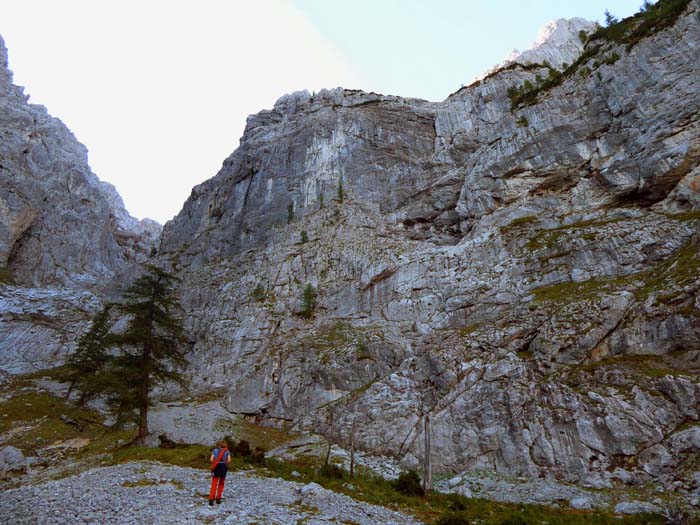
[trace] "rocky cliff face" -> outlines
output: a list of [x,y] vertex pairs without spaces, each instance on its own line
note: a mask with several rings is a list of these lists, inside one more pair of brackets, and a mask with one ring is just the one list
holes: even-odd
[[80,333],[99,301],[99,290],[134,263],[148,258],[160,234],[161,226],[151,220],[138,221],[129,215],[115,189],[109,184],[99,181],[88,166],[86,149],[60,121],[50,116],[42,106],[28,104],[22,88],[13,85],[5,45],[0,37],[0,343],[1,369],[23,371],[52,364],[73,347],[76,335]]
[[[195,188],[180,214],[165,226],[160,250],[183,278],[183,299],[191,340],[192,384],[201,389],[224,388],[228,409],[278,424],[318,430],[347,445],[353,424],[362,449],[398,456],[410,467],[421,459],[425,416],[430,416],[434,464],[444,470],[491,469],[532,476],[552,476],[601,486],[687,479],[700,450],[700,233],[700,89],[700,2],[693,0],[674,23],[625,42],[594,35],[562,74],[541,63],[515,61],[438,103],[338,89],[315,94],[299,93],[281,98],[273,109],[250,117],[239,148],[228,158],[217,176]],[[302,297],[307,284],[318,292],[316,307]],[[641,20],[627,21],[633,33]]]

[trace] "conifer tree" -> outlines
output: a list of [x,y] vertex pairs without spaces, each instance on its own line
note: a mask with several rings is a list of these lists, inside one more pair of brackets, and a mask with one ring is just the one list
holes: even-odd
[[315,308],[317,304],[317,292],[311,284],[307,284],[303,291],[301,305],[301,316],[307,319],[311,317]]
[[113,305],[107,304],[94,317],[88,331],[81,336],[75,351],[66,361],[66,370],[64,379],[70,384],[65,398],[69,398],[74,388],[81,393],[78,403],[80,407],[87,401],[99,395],[103,390],[98,373],[104,369],[110,358],[108,351],[111,340],[110,331],[110,310]]
[[[148,434],[149,393],[153,385],[167,381],[182,381],[182,377],[178,371],[186,362],[182,353],[183,329],[174,312],[181,309],[173,293],[177,278],[156,266],[148,265],[144,274],[139,277],[123,292],[123,303],[108,305],[94,317],[91,327],[80,339],[75,353],[68,359],[65,380],[70,383],[69,392],[73,389],[81,391],[80,404],[94,397],[102,396],[117,418],[117,426],[121,425],[129,415],[138,410],[138,433],[135,441],[142,444]],[[112,314],[116,310],[127,317],[126,329],[116,334],[111,332]]]
[[180,322],[174,315],[175,311],[182,309],[174,295],[174,287],[178,279],[162,269],[152,265],[147,265],[145,273],[124,291],[124,302],[118,306],[119,310],[129,318],[125,331],[114,338],[115,342],[123,351],[115,361],[115,370],[120,372],[124,384],[127,388],[116,392],[116,401],[124,405],[136,404],[139,411],[137,443],[143,443],[148,435],[149,392],[153,385],[168,381],[182,382],[182,376],[177,370],[185,365],[182,348],[184,342],[183,329]]

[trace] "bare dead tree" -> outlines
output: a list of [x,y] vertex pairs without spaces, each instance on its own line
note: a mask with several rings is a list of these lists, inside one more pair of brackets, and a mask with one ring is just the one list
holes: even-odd
[[351,427],[350,446],[350,461],[349,474],[351,479],[355,478],[354,477],[355,455],[355,425],[356,419],[354,413]]
[[431,490],[432,482],[431,459],[430,421],[430,414],[426,412],[424,419],[424,461],[423,484],[423,488],[426,493]]

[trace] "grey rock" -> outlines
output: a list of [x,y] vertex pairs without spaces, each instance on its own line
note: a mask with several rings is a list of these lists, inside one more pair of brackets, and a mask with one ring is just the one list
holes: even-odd
[[0,451],[0,477],[5,475],[6,473],[18,470],[22,470],[28,464],[25,457],[21,450],[13,446],[4,446]]
[[592,503],[590,499],[584,497],[575,498],[570,501],[570,506],[575,509],[580,510],[588,510],[592,509]]
[[616,504],[614,509],[616,513],[621,514],[651,513],[656,512],[659,510],[656,506],[649,503],[637,501],[627,501]]

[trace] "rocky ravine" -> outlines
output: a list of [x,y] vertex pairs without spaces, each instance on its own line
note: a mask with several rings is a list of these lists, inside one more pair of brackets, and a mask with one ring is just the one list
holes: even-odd
[[[360,449],[396,457],[410,468],[422,461],[425,416],[430,416],[433,467],[441,471],[482,470],[579,482],[598,487],[647,483],[687,494],[699,491],[692,473],[700,461],[700,259],[700,118],[700,0],[691,0],[676,22],[631,43],[589,37],[585,45],[579,39],[580,22],[555,24],[542,44],[439,103],[339,89],[285,96],[271,109],[250,117],[240,145],[215,177],[195,188],[180,214],[163,229],[157,261],[171,266],[183,280],[181,295],[190,340],[189,371],[193,393],[221,392],[227,411],[275,426],[318,432],[346,447],[353,433]],[[128,218],[86,166],[85,151],[61,124],[27,102],[11,81],[2,46],[1,122],[4,127],[2,184],[4,262],[17,285],[0,284],[0,349],[3,369],[18,372],[60,363],[101,301],[101,289],[149,252],[146,233]],[[512,97],[525,80],[538,86],[551,79],[536,95]],[[301,292],[309,284],[318,292],[316,308],[305,307]],[[573,64],[561,75],[550,67]]]
[[57,364],[73,348],[76,337],[85,327],[100,302],[100,290],[134,263],[148,259],[160,234],[161,226],[147,219],[140,222],[129,215],[114,187],[97,179],[88,166],[86,150],[60,120],[50,116],[44,107],[28,103],[21,87],[13,85],[4,40],[0,39],[0,368],[13,372],[24,372]]
[[[481,469],[572,480],[600,487],[651,482],[696,490],[690,474],[700,452],[700,315],[699,311],[700,123],[700,3],[692,0],[674,24],[629,44],[591,37],[583,48],[576,32],[569,35],[580,55],[558,81],[512,108],[508,89],[552,75],[548,66],[517,60],[438,103],[340,89],[282,97],[272,109],[250,117],[241,143],[214,178],[194,188],[181,213],[164,227],[160,254],[183,278],[182,294],[191,340],[192,385],[198,389],[224,388],[226,409],[275,425],[319,430],[347,447],[353,425],[360,448],[401,458],[405,466],[415,467],[422,458],[424,417],[430,415],[433,464],[442,471]],[[318,291],[318,303],[310,319],[303,318],[302,291],[308,283]]]

